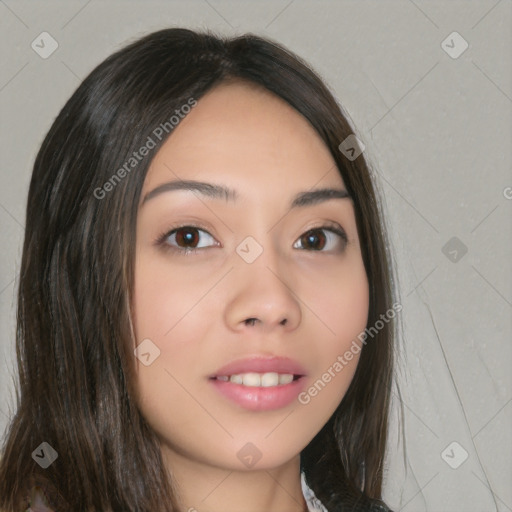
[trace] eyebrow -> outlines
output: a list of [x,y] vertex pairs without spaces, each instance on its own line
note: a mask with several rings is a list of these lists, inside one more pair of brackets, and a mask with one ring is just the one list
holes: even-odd
[[[192,191],[196,191],[207,197],[215,199],[223,199],[226,201],[236,201],[238,198],[238,192],[222,185],[192,180],[177,180],[168,182],[158,186],[146,194],[143,199],[142,204],[159,195],[167,192],[179,190]],[[345,189],[327,188],[321,188],[298,193],[293,199],[289,208],[298,208],[310,206],[333,199],[344,199],[352,197]]]

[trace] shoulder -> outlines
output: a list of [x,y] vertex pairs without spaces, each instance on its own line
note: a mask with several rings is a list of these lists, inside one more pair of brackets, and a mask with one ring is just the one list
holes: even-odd
[[[301,477],[301,481],[303,494],[307,504],[308,512],[328,512],[324,505],[320,501],[315,495],[311,488],[307,484],[305,480],[305,476],[302,472]],[[375,503],[368,508],[366,505],[363,510],[358,508],[358,512],[394,512],[386,506],[383,502],[378,502],[380,503]]]

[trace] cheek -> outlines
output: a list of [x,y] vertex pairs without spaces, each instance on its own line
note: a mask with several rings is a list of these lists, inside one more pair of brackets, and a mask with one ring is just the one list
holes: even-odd
[[[180,435],[189,431],[189,427],[183,429],[182,423],[189,423],[189,417],[200,417],[205,414],[187,391],[191,370],[198,368],[198,357],[201,353],[201,340],[207,339],[208,325],[208,316],[200,299],[211,284],[196,273],[169,271],[169,266],[163,264],[155,257],[149,258],[142,254],[136,262],[134,287],[132,307],[136,346],[149,346],[150,363],[146,366],[144,361],[135,360],[136,368],[135,376],[138,401],[142,413],[158,433],[164,437]],[[176,410],[189,411],[187,415],[176,414]]]
[[143,254],[138,260],[135,269],[135,280],[133,298],[133,317],[136,339],[138,343],[144,338],[153,336],[160,339],[166,339],[171,335],[174,328],[197,304],[205,290],[204,289],[208,281],[203,281],[207,278],[190,271],[180,272],[169,268],[161,258],[150,257]]
[[318,292],[312,296],[310,305],[312,311],[318,312],[318,336],[316,340],[318,357],[315,374],[308,382],[306,390],[299,398],[299,402],[309,408],[312,414],[318,414],[326,421],[334,411],[344,396],[353,378],[359,359],[362,346],[358,337],[366,328],[369,309],[369,286],[363,263],[361,262],[342,269],[335,275],[317,276],[316,285]]
[[312,291],[310,297],[310,307],[319,320],[318,327],[322,340],[326,341],[326,346],[340,350],[349,345],[354,338],[365,329],[368,318],[369,306],[369,285],[363,262],[358,254],[352,254],[343,265],[335,270],[329,268],[323,273],[316,273],[314,281],[308,284]]
[[206,330],[201,323],[192,321],[196,317],[190,312],[194,297],[179,293],[180,301],[168,289],[174,290],[174,284],[169,279],[149,280],[148,275],[154,272],[154,268],[143,276],[144,272],[139,273],[140,283],[134,295],[134,323],[137,344],[145,343],[150,340],[157,356],[148,367],[136,360],[135,384],[138,405],[142,414],[161,439],[177,439],[183,446],[193,445],[195,441],[194,424],[198,418],[204,418],[204,411],[189,391],[190,370],[198,367],[198,347],[194,340],[204,339]]
[[193,368],[197,365],[197,348],[190,340],[204,338],[204,327],[200,321],[190,322],[197,299],[197,290],[187,277],[164,267],[154,258],[150,263],[141,258],[136,267],[133,300],[133,321],[137,345],[148,344],[155,361],[146,366],[137,361],[137,384],[141,399],[146,402],[146,407],[156,406],[159,400],[162,405],[162,396],[176,395],[173,376],[181,380],[184,369]]

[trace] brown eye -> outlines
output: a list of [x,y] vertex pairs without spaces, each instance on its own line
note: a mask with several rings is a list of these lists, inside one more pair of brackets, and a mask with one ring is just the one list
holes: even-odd
[[200,239],[197,228],[185,227],[184,228],[180,228],[175,231],[175,241],[179,247],[190,248],[190,247],[194,248]]
[[294,243],[293,247],[301,250],[318,251],[326,252],[335,250],[342,251],[348,240],[347,235],[343,229],[331,226],[322,227],[311,229],[306,232]]
[[326,241],[326,236],[321,229],[315,229],[309,231],[300,237],[302,246],[306,249],[317,250],[321,250],[324,248]]
[[180,251],[184,253],[192,252],[198,249],[205,249],[217,245],[214,238],[206,231],[194,226],[180,226],[167,233],[161,240],[161,243],[176,251]]

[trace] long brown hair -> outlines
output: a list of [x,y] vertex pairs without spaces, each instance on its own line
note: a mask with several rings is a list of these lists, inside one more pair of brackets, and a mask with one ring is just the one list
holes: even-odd
[[[132,387],[134,358],[127,347],[131,346],[130,297],[133,280],[135,224],[140,193],[151,159],[167,138],[158,139],[156,148],[104,195],[97,193],[156,129],[192,98],[198,100],[208,91],[226,80],[242,80],[264,88],[285,100],[312,124],[331,152],[353,202],[363,258],[370,286],[369,327],[393,306],[394,286],[382,215],[364,154],[354,159],[346,158],[337,146],[354,131],[323,81],[299,58],[275,42],[250,34],[229,38],[177,28],[157,31],[117,51],[93,70],[67,102],[50,129],[35,160],[26,213],[26,229],[19,283],[17,321],[18,390],[16,412],[7,430],[0,463],[0,510],[18,512],[33,485],[46,481],[61,509],[115,511],[177,511],[177,501],[172,479],[164,465],[158,441],[137,408]],[[361,509],[380,500],[393,367],[394,321],[388,321],[363,348],[353,381],[335,413],[301,454],[301,468],[310,487],[330,512]],[[39,468],[31,453],[45,441],[59,454],[57,460],[46,469]]]

